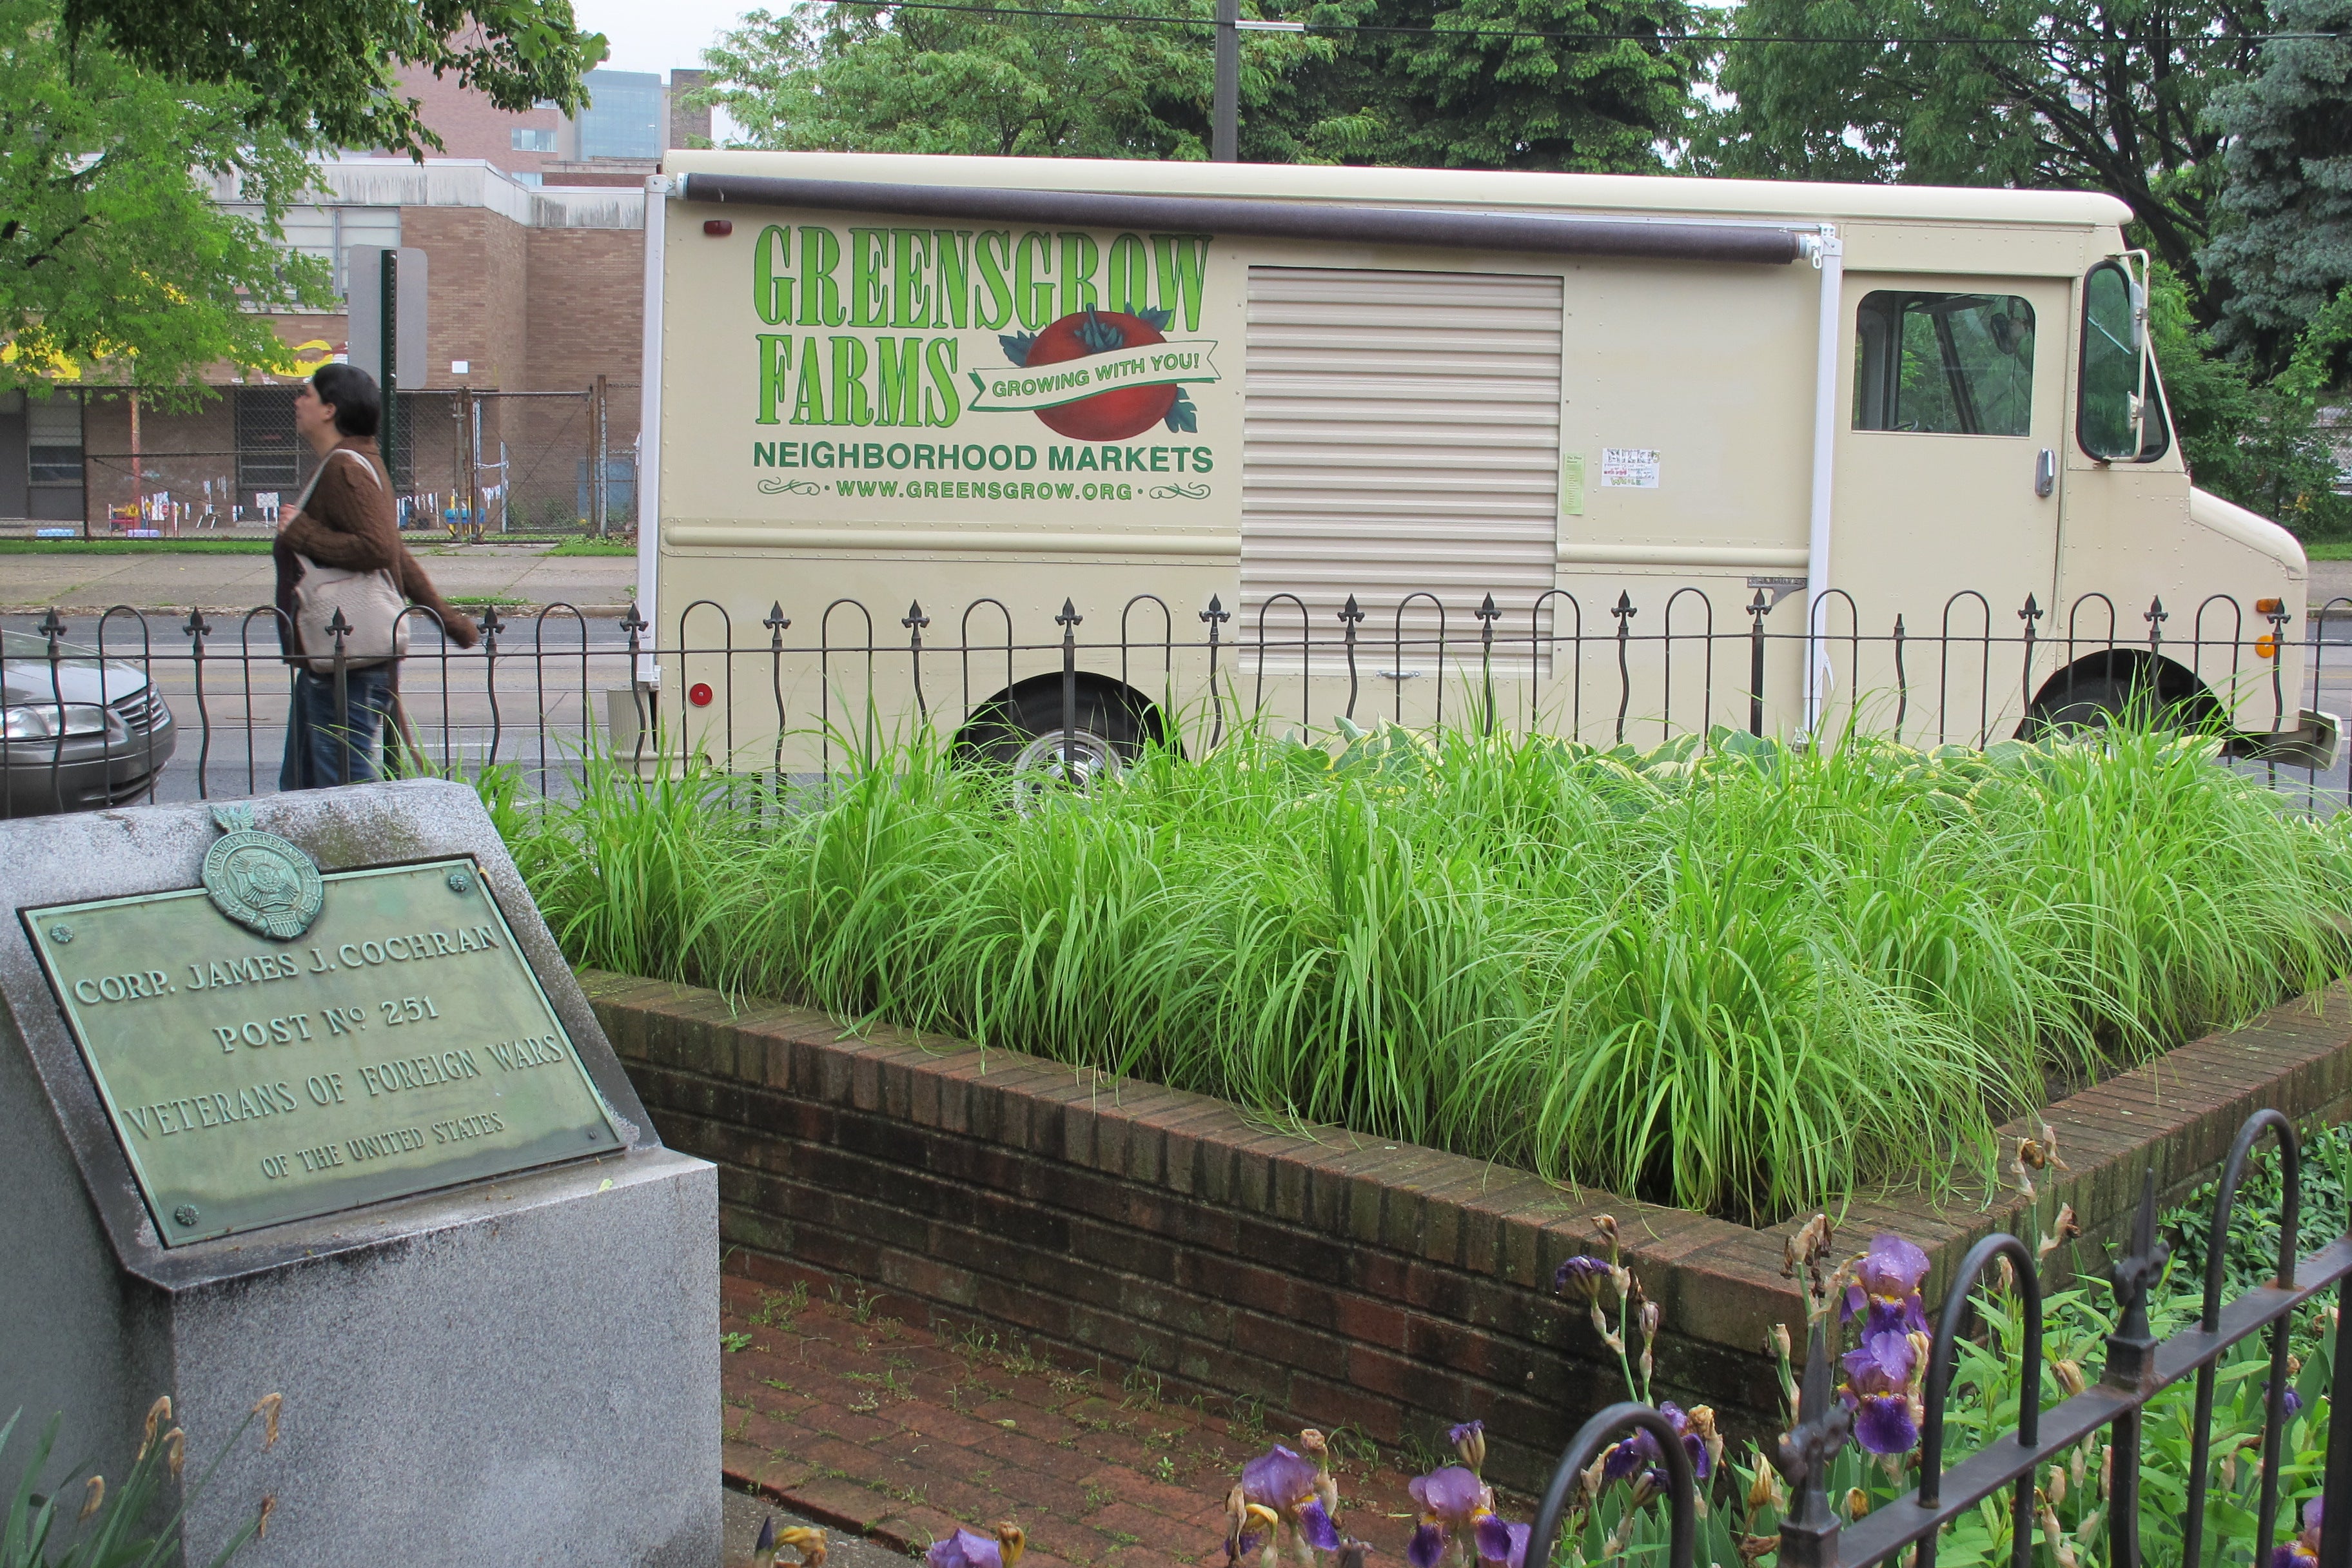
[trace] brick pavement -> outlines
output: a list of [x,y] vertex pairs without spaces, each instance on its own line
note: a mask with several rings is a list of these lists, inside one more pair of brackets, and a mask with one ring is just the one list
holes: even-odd
[[[1079,1367],[1054,1362],[997,1329],[933,1331],[893,1313],[918,1304],[873,1296],[812,1272],[782,1284],[730,1272],[722,1276],[723,1463],[730,1487],[757,1487],[793,1511],[911,1552],[964,1524],[985,1532],[1007,1518],[1027,1531],[1026,1568],[1160,1568],[1223,1562],[1223,1498],[1244,1462],[1278,1439],[1297,1447],[1295,1434],[1266,1431],[1245,1401],[1160,1399],[1148,1371],[1113,1366]],[[1342,1531],[1372,1542],[1381,1559],[1400,1562],[1414,1515],[1399,1459],[1333,1431]],[[1506,1518],[1528,1518],[1526,1500],[1504,1500]]]

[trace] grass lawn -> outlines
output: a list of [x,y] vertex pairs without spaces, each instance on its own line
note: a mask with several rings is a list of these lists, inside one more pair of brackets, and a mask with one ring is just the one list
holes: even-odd
[[1604,752],[1546,738],[1424,740],[1391,729],[1317,746],[1249,734],[1196,760],[1150,753],[1091,795],[1016,795],[1009,782],[911,750],[761,823],[750,791],[707,774],[651,784],[594,773],[579,801],[527,810],[493,784],[492,804],[538,901],[573,962],[822,1005],[845,1020],[881,1019],[1216,1095],[1276,1119],[1342,1125],[1740,1219],[1774,1220],[1876,1180],[1994,1173],[1993,1126],[2011,1113],[2342,973],[2352,955],[2352,827],[2294,817],[2277,796],[2210,762],[2210,742],[2125,732],[2110,743],[1918,751],[1863,740],[1820,756],[1720,732],[1716,748]]
[[2336,561],[2352,560],[2352,540],[2332,540],[2321,542],[2308,542],[2304,545],[2307,559],[2313,561]]
[[563,540],[550,553],[554,556],[635,556],[638,551],[634,543],[577,536]]
[[215,554],[268,554],[272,542],[257,539],[201,539],[153,540],[70,539],[67,540],[0,539],[0,554],[78,554],[128,555],[184,553]]

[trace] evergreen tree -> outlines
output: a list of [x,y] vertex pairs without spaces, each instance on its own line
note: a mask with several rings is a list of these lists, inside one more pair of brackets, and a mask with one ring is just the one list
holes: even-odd
[[2218,284],[2222,304],[2215,336],[2223,345],[2269,370],[2284,366],[2303,331],[2352,278],[2352,0],[2283,0],[2274,26],[2282,33],[2326,33],[2326,37],[2279,37],[2265,45],[2253,75],[2215,93],[2211,119],[2230,139],[2224,157],[2227,179],[2221,201],[2223,224],[2198,259]]

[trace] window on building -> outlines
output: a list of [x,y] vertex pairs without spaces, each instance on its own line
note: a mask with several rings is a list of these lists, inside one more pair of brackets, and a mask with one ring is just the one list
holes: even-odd
[[46,399],[26,399],[26,407],[29,483],[36,485],[80,486],[83,482],[83,409],[79,394],[58,391]]
[[584,78],[592,100],[580,117],[581,158],[657,159],[665,150],[664,92],[659,74],[596,69]]
[[[346,252],[354,246],[381,246],[397,247],[401,243],[400,209],[396,206],[308,205],[289,207],[282,216],[283,245],[288,250],[320,258],[330,264],[337,294],[348,294]],[[259,222],[264,212],[257,204],[223,204],[226,209]]]
[[237,483],[240,491],[279,491],[289,505],[299,480],[299,447],[294,420],[294,391],[290,388],[245,388],[232,392]]
[[2026,300],[2013,296],[1881,290],[1864,296],[1857,314],[1854,429],[1923,433],[2025,436],[2030,429],[2034,336],[2034,313]]
[[548,153],[555,151],[556,131],[551,128],[514,127],[510,131],[510,149],[516,151]]

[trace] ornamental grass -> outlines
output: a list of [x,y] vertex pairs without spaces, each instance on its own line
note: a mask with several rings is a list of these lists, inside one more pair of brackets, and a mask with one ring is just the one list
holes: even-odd
[[646,782],[593,762],[575,799],[523,804],[507,781],[489,787],[495,812],[541,909],[574,963],[816,1005],[853,1025],[879,1020],[1211,1095],[1284,1122],[1342,1126],[1749,1222],[1775,1221],[1871,1184],[1994,1177],[1992,1128],[2011,1115],[2344,973],[2352,922],[2352,847],[2343,822],[2317,822],[2213,760],[2213,740],[2122,730],[2097,740],[1922,751],[1859,737],[1815,752],[1726,731],[1643,752],[1531,738],[1345,730],[1318,742],[1249,731],[1202,757],[1155,750],[1083,794],[1014,781],[916,743],[777,805],[713,772]]

